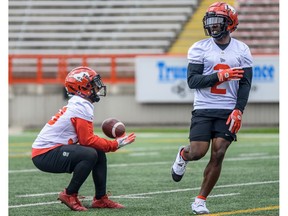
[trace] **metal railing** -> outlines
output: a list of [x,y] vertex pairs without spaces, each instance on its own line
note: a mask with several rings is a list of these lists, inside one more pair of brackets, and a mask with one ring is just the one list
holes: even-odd
[[74,68],[81,65],[90,67],[99,73],[105,82],[113,84],[118,83],[135,83],[135,72],[134,59],[138,54],[97,55],[92,54],[82,55],[53,55],[49,54],[45,55],[15,54],[11,54],[9,57],[9,85],[22,83],[21,84],[62,84],[68,72]]

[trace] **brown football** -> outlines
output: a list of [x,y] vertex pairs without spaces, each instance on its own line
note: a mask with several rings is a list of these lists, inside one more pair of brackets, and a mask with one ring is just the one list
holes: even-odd
[[126,129],[125,126],[122,122],[115,118],[109,118],[105,120],[102,123],[101,127],[103,132],[107,137],[111,138],[115,138],[120,137],[124,134]]

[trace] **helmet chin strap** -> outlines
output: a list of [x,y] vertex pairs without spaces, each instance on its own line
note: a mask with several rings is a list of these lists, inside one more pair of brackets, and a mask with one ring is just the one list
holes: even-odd
[[223,37],[228,35],[230,33],[228,31],[224,31],[219,34],[215,36],[214,37],[211,33],[211,35],[213,38],[218,40],[223,38]]
[[91,103],[98,102],[100,101],[100,98],[97,94],[93,88],[92,93],[89,97],[89,99],[93,102]]
[[95,96],[93,102],[99,102],[100,100],[100,98],[97,94],[96,97]]
[[94,103],[95,102],[99,102],[100,98],[97,94],[94,88],[92,90],[91,88],[91,93],[89,96],[85,96],[87,97],[85,98],[90,100],[90,102]]

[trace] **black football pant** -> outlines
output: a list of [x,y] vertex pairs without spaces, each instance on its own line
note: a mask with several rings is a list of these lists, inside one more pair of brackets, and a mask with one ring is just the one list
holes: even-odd
[[107,168],[107,161],[106,154],[102,151],[97,150],[93,148],[76,144],[72,145],[64,145],[56,148],[38,156],[32,158],[34,165],[40,170],[45,172],[54,173],[73,173],[72,179],[65,191],[69,194],[78,193],[78,191],[89,175],[91,171],[95,189],[95,195],[98,200],[100,198],[106,194]]

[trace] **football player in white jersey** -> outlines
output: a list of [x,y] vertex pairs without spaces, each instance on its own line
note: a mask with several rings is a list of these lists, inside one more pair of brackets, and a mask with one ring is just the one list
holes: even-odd
[[99,101],[101,96],[106,96],[106,87],[103,83],[99,74],[92,69],[87,67],[80,66],[72,70],[67,76],[65,80],[65,86],[67,93],[71,96],[67,105],[60,109],[58,113],[49,120],[39,133],[32,146],[32,160],[35,166],[41,171],[53,173],[73,173],[72,177],[68,185],[63,191],[59,193],[58,199],[72,210],[77,211],[85,211],[88,209],[82,205],[77,196],[80,188],[92,171],[92,176],[94,184],[95,192],[91,207],[94,208],[123,208],[124,206],[109,199],[106,193],[107,163],[106,152],[112,152],[126,145],[133,143],[136,137],[134,133],[112,140],[108,140],[95,135],[93,131],[93,112],[94,108],[93,103]]
[[203,19],[203,25],[205,33],[211,38],[198,41],[189,48],[188,55],[187,84],[191,89],[195,89],[194,106],[192,113],[189,138],[191,140],[189,145],[180,147],[171,171],[172,177],[174,181],[179,182],[183,176],[188,162],[198,160],[205,156],[211,144],[211,154],[210,159],[204,171],[204,178],[199,192],[191,206],[193,214],[208,214],[209,212],[206,206],[206,199],[217,182],[221,172],[222,163],[227,149],[232,142],[236,140],[236,135],[241,126],[242,115],[247,103],[251,86],[252,78],[252,64],[253,62],[249,47],[244,43],[231,37],[229,34],[236,30],[238,23],[238,17],[237,13],[233,7],[223,2],[216,2],[209,6]]

